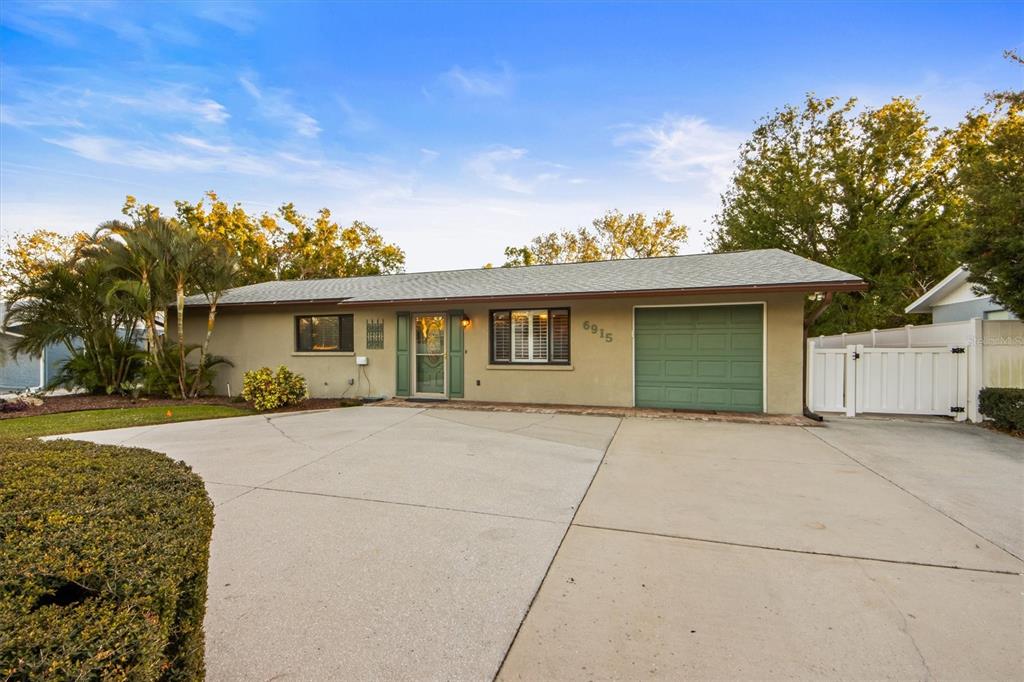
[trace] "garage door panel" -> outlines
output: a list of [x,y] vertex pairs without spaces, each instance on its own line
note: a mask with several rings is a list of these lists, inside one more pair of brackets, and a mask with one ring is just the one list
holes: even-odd
[[713,408],[725,409],[729,406],[730,400],[730,390],[726,388],[705,387],[698,387],[697,394],[697,399],[700,403]]
[[697,401],[697,389],[690,387],[667,387],[662,396],[665,401],[672,402],[688,403]]
[[763,404],[763,305],[701,306],[637,309],[635,313],[635,396],[637,406],[734,411],[761,411]]
[[658,381],[665,375],[664,362],[660,360],[638,360],[636,363],[636,374],[638,378],[643,377],[648,377]]
[[636,348],[639,350],[657,350],[662,348],[663,344],[663,340],[660,334],[642,333],[637,333],[636,338]]
[[733,404],[739,406],[745,406],[754,410],[760,410],[761,406],[762,394],[761,390],[735,389],[731,391],[730,399]]
[[737,379],[748,379],[761,381],[762,373],[762,362],[752,362],[735,361],[731,363],[732,378]]
[[657,318],[662,325],[669,326],[680,326],[692,329],[697,325],[697,316],[693,308],[657,308],[658,313]]
[[698,372],[697,376],[701,379],[714,378],[728,378],[729,374],[729,362],[720,360],[714,361],[703,360],[698,362]]
[[729,335],[725,333],[701,333],[698,337],[698,350],[702,352],[709,352],[722,351],[728,349],[729,345]]
[[644,386],[637,386],[636,391],[636,400],[638,404],[647,405],[653,405],[664,401],[664,391],[662,387]]
[[665,362],[665,377],[669,379],[686,379],[694,377],[694,362],[689,360],[669,360]]
[[762,340],[760,331],[751,333],[735,332],[731,335],[732,350],[753,350],[760,351],[762,347]]
[[664,341],[663,348],[667,351],[688,351],[693,349],[694,341],[694,337],[692,333],[670,333],[663,334]]

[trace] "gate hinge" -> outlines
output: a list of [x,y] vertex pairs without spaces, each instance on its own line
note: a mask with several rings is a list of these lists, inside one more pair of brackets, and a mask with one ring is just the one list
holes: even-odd
[[963,347],[955,347],[951,348],[951,353],[957,354],[961,354],[965,353],[965,348]]
[[961,413],[965,412],[965,408],[960,406],[951,406],[950,408],[950,412],[955,413]]

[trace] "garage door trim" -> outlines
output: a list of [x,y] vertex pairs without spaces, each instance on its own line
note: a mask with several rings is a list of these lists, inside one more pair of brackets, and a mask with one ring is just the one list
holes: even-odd
[[713,307],[761,305],[762,311],[762,413],[767,413],[768,400],[767,381],[768,368],[767,363],[767,349],[768,345],[767,326],[767,301],[752,300],[737,302],[677,304],[634,305],[631,312],[631,346],[632,404],[636,407],[636,309],[658,308]]

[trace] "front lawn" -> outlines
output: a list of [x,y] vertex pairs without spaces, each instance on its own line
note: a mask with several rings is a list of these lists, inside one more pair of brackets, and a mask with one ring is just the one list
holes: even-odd
[[254,413],[250,409],[223,405],[194,405],[153,406],[107,409],[57,413],[0,420],[0,438],[24,438],[127,427],[216,418],[243,416]]

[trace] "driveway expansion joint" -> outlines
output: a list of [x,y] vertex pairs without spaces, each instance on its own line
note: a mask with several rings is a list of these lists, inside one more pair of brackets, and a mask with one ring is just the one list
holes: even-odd
[[558,545],[553,553],[544,573],[511,638],[492,679],[498,679],[515,642],[547,579],[556,558],[559,554],[569,531],[575,523],[575,519],[595,480],[616,437],[624,419],[620,417],[614,432],[603,450],[601,458],[594,467],[594,472],[575,509],[572,517],[566,527],[565,531],[559,541]]
[[812,431],[808,431],[811,435],[857,464],[920,502],[934,511],[965,529],[974,535],[1009,555],[1020,562],[1024,562],[1024,557],[1018,556],[1008,549],[952,516],[923,498],[871,467],[836,445],[822,438],[819,434]]
[[[349,501],[364,502],[374,504],[384,504],[450,512],[479,515],[516,520],[545,523],[568,526],[569,522],[556,520],[471,509],[449,507],[402,501],[318,492],[271,487],[264,485],[250,486],[248,491],[224,503],[224,504],[255,490],[291,494],[331,498]],[[216,480],[208,482],[217,484]]]
[[763,545],[689,536],[604,526],[573,522],[571,526],[596,530],[642,535],[663,538],[753,549],[824,557],[902,565],[965,571],[1004,575],[1021,575],[1024,570],[1024,566],[1018,571],[999,569],[993,569],[893,559],[807,550]]

